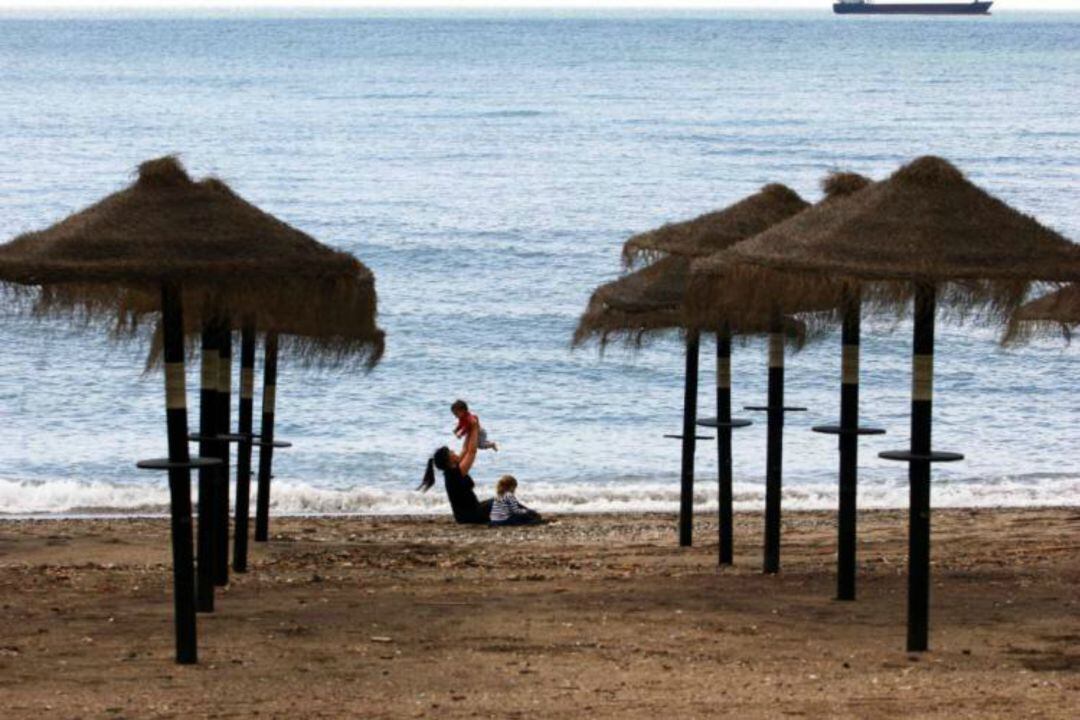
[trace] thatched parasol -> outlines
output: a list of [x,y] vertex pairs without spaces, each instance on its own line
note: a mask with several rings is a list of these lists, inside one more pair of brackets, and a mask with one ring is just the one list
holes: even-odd
[[[756,304],[777,302],[783,308],[802,305],[805,295],[818,300],[825,291],[840,297],[847,286],[860,288],[864,302],[902,308],[914,296],[914,284],[933,284],[943,305],[955,312],[971,311],[988,320],[1003,320],[1024,300],[1031,280],[1072,281],[1077,248],[1059,234],[1016,211],[968,181],[959,170],[943,159],[923,156],[898,170],[888,180],[876,183],[832,213],[816,212],[803,214],[779,231],[764,233],[727,255],[715,255],[694,265],[694,275],[721,278],[690,298],[695,306],[729,300],[728,288],[738,281],[739,299]],[[754,283],[763,270],[773,270],[767,290]],[[737,268],[729,267],[733,258],[740,260]]]
[[[189,459],[184,368],[184,307],[199,328],[215,323],[229,328],[243,317],[270,332],[305,328],[308,337],[298,347],[305,354],[335,361],[348,353],[374,363],[382,353],[383,335],[375,323],[374,277],[353,256],[332,250],[240,199],[220,180],[193,181],[174,158],[167,157],[142,164],[135,184],[43,231],[25,234],[0,247],[0,281],[38,287],[37,309],[46,312],[74,312],[90,318],[109,318],[122,327],[134,327],[144,315],[160,312],[165,373],[169,459],[141,462],[140,467],[169,470],[171,498],[178,662],[196,662],[194,577],[192,572],[190,468],[219,464],[221,460]],[[204,378],[216,388],[221,380],[204,367]],[[209,487],[199,505],[214,499]],[[201,511],[200,530],[211,527]]]
[[[575,345],[597,336],[603,348],[611,337],[620,335],[638,346],[652,333],[686,326],[683,302],[688,282],[691,257],[703,255],[747,237],[746,233],[757,231],[808,206],[795,192],[776,183],[725,209],[686,222],[670,224],[630,239],[623,251],[627,264],[646,256],[657,261],[596,290],[575,334]],[[693,482],[696,441],[695,427],[699,424],[717,428],[719,503],[719,563],[733,563],[732,537],[733,505],[731,461],[731,430],[749,425],[750,421],[731,418],[730,401],[731,386],[730,371],[731,338],[733,334],[756,334],[775,329],[769,317],[735,308],[703,326],[717,332],[717,418],[698,421],[696,406],[701,327],[690,327],[686,332],[687,345],[683,435],[682,460],[679,533],[681,546],[692,544]],[[801,341],[802,325],[789,322],[787,330]],[[782,338],[778,331],[775,337],[782,351]]]
[[[832,312],[839,307],[843,315],[842,351],[841,417],[839,425],[817,426],[813,430],[839,436],[840,464],[838,582],[838,600],[855,599],[855,565],[857,461],[857,439],[858,435],[881,434],[884,430],[858,426],[858,386],[860,307],[857,295],[846,297],[829,285],[817,293],[803,292],[790,304],[761,289],[784,283],[785,277],[764,269],[754,276],[754,286],[737,281],[740,265],[756,257],[755,249],[775,239],[779,246],[796,245],[800,230],[813,218],[828,217],[849,198],[872,183],[868,178],[852,173],[831,173],[822,182],[825,198],[811,208],[707,261],[708,267],[717,271],[703,277],[701,271],[692,285],[689,302],[694,311],[707,318],[717,294],[711,290],[715,284],[725,296],[720,299],[721,304],[740,302],[746,297],[751,297],[751,306],[761,310],[816,309]],[[728,269],[723,275],[718,271],[721,266]],[[708,299],[702,303],[703,288]]]
[[1080,324],[1080,285],[1072,284],[1029,302],[1018,308],[1010,319],[1005,339],[1006,342],[1014,342],[1033,335],[1056,331],[1060,331],[1067,340],[1071,340],[1073,329]]
[[375,321],[374,275],[351,255],[331,249],[243,200],[219,179],[192,180],[174,157],[166,157],[141,164],[136,183],[44,230],[25,234],[0,247],[0,272],[3,280],[41,287],[39,310],[80,311],[93,316],[113,316],[120,325],[128,325],[142,313],[158,309],[156,289],[163,281],[182,286],[189,319],[218,318],[225,312],[233,327],[245,316],[254,317],[259,327],[304,332],[313,355],[347,355],[377,361],[384,338]]
[[754,235],[808,207],[808,203],[790,188],[780,184],[768,184],[753,194],[723,209],[705,214],[691,220],[667,224],[656,229],[633,236],[624,245],[623,260],[630,267],[642,260],[652,261],[667,255],[690,257],[701,257],[723,249]]
[[[656,334],[672,330],[685,330],[687,326],[683,302],[690,275],[690,257],[669,256],[598,287],[592,295],[586,311],[581,317],[574,336],[574,345],[578,346],[596,339],[603,348],[613,340],[621,338],[630,345],[641,346]],[[733,334],[744,335],[768,333],[769,317],[765,314],[743,313],[727,320]],[[788,321],[786,332],[802,342],[801,324]]]
[[[837,299],[830,294],[807,294],[799,298],[799,302],[782,307],[773,302],[747,303],[732,291],[722,302],[715,302],[711,296],[704,302],[699,297],[702,283],[692,274],[686,305],[688,322],[700,324],[707,323],[717,316],[722,317],[736,310],[771,317],[773,324],[769,342],[768,385],[767,403],[762,406],[746,406],[751,410],[767,412],[766,492],[763,555],[763,572],[776,574],[780,568],[783,435],[786,413],[804,411],[804,407],[786,405],[784,399],[785,358],[780,322],[785,313],[819,313],[835,309]],[[793,222],[816,207],[826,206],[864,188],[869,182],[866,178],[850,173],[834,173],[824,182],[825,198],[816,205],[788,218],[782,224]],[[709,256],[708,261],[717,267],[728,267],[735,249],[754,240],[750,239]],[[766,288],[754,288],[763,297],[769,296]],[[694,262],[695,268],[705,260]]]
[[[593,294],[575,332],[573,342],[576,347],[596,337],[602,350],[614,336],[623,336],[629,344],[639,346],[654,333],[683,328],[682,298],[690,264],[687,259],[673,257],[664,259],[599,287]],[[684,380],[684,423],[682,436],[670,436],[682,440],[682,461],[679,522],[679,541],[681,546],[691,546],[692,540],[693,466],[697,435],[695,430],[700,332],[693,329],[685,332],[686,362]]]
[[[580,345],[595,337],[603,348],[614,337],[622,336],[630,345],[639,346],[654,334],[672,330],[684,331],[686,344],[686,367],[684,379],[684,419],[682,435],[670,436],[681,440],[683,444],[679,526],[680,546],[692,545],[693,482],[696,441],[697,405],[700,328],[686,328],[682,301],[689,276],[689,257],[670,256],[604,285],[595,291],[575,333],[574,344]],[[732,564],[732,491],[730,433],[732,428],[750,425],[749,421],[730,418],[730,360],[732,334],[748,335],[768,332],[771,327],[770,317],[747,315],[725,323],[718,333],[718,418],[701,423],[718,429],[718,435],[726,435],[726,444],[721,444],[719,452],[720,564]],[[787,330],[801,345],[802,325],[790,320]]]
[[[1066,282],[1080,280],[1080,249],[1065,238],[1004,204],[967,180],[959,170],[941,158],[922,157],[897,170],[889,179],[869,186],[825,212],[808,212],[720,258],[711,258],[696,265],[694,303],[699,310],[711,301],[725,302],[734,288],[753,303],[776,301],[780,307],[791,307],[806,297],[864,298],[874,304],[901,307],[914,295],[914,339],[911,450],[882,453],[880,457],[908,462],[911,488],[908,625],[908,650],[925,651],[928,640],[930,463],[963,459],[961,455],[931,450],[932,381],[935,310],[939,295],[947,306],[962,313],[975,312],[987,319],[1004,320],[1024,298],[1032,281]],[[730,266],[731,255],[740,256],[739,265]],[[768,279],[768,297],[759,287]]]

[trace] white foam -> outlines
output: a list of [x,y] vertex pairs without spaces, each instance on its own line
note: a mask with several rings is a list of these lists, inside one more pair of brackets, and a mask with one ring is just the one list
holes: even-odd
[[[42,482],[0,480],[0,515],[138,515],[166,513],[170,499],[165,484],[142,485],[62,480]],[[277,514],[447,514],[447,501],[439,486],[424,495],[409,488],[389,487],[328,488],[281,478],[273,483],[272,511]],[[559,513],[629,512],[672,512],[678,509],[678,481],[627,480],[601,483],[531,483],[519,493],[523,501],[541,511]],[[937,481],[933,488],[933,505],[939,507],[1051,506],[1080,504],[1080,476],[1065,474]],[[792,510],[828,510],[837,507],[836,483],[812,483],[788,483],[783,492],[784,508]],[[908,502],[907,487],[905,481],[863,482],[858,495],[860,508],[904,508]],[[736,482],[733,501],[737,510],[761,510],[764,505],[764,490],[761,482]],[[716,510],[717,498],[714,482],[699,480],[699,489],[695,494],[695,507],[700,511]],[[193,502],[197,502],[197,487],[193,484]]]

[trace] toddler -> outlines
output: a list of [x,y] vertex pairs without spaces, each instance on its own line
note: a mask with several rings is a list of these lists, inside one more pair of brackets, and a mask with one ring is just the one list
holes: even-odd
[[490,525],[495,526],[529,525],[541,523],[541,518],[539,513],[526,507],[519,502],[514,494],[517,488],[517,481],[512,475],[505,475],[498,480],[496,487],[496,496],[493,501],[490,517]]
[[452,412],[459,421],[454,431],[455,437],[460,438],[466,437],[475,425],[478,429],[477,443],[478,449],[490,449],[498,452],[498,444],[488,438],[486,430],[480,424],[479,418],[474,414],[470,413],[467,403],[462,400],[456,400],[451,407]]

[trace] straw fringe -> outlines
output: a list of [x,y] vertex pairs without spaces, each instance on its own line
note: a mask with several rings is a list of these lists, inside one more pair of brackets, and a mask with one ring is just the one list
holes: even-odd
[[[691,265],[689,258],[673,255],[600,286],[593,293],[575,331],[572,346],[577,347],[593,339],[598,339],[601,350],[616,339],[622,339],[629,347],[640,348],[655,336],[697,325],[688,323],[684,306]],[[736,307],[724,316],[715,315],[702,323],[699,329],[714,333],[724,321],[728,322],[734,335],[766,334],[770,329],[769,314],[752,312]],[[806,336],[802,324],[790,328],[800,348]]]
[[[700,270],[696,264],[690,280],[686,303],[688,323],[709,322],[711,317],[729,307],[741,307],[748,311],[765,312],[772,308],[807,321],[811,328],[810,337],[818,337],[824,330],[820,325],[835,325],[840,319],[843,300],[851,294],[861,293],[863,311],[866,316],[903,316],[907,313],[917,284],[906,280],[865,281],[856,277],[830,276],[808,272],[793,272],[741,261],[732,263],[722,271],[715,264]],[[963,280],[936,284],[940,318],[950,322],[964,322],[987,326],[1001,325],[1007,321],[1029,293],[1030,282],[1015,280]]]
[[1080,325],[1080,285],[1071,284],[1059,288],[1021,306],[1010,318],[1002,341],[1002,345],[1013,345],[1029,341],[1036,338],[1052,336],[1060,334],[1067,344],[1071,342],[1073,329]]
[[[609,308],[587,311],[579,321],[573,337],[572,348],[576,349],[595,343],[600,353],[604,354],[608,347],[619,342],[629,351],[638,351],[648,346],[653,342],[673,335],[685,339],[688,329],[683,321],[684,316],[681,310],[672,310],[665,313],[633,313],[616,311]],[[795,350],[801,350],[810,338],[812,331],[810,325],[802,320],[786,317],[783,321],[783,330],[786,338]],[[746,344],[752,337],[766,335],[769,331],[769,324],[763,319],[750,328],[731,325],[731,331],[735,341]],[[697,330],[708,333],[717,333],[722,323],[717,322]]]

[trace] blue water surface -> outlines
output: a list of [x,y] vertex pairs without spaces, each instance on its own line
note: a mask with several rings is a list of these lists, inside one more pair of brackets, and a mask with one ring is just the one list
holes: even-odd
[[[555,509],[671,509],[677,495],[678,445],[661,435],[679,430],[683,357],[678,337],[661,338],[638,353],[569,349],[570,336],[592,288],[620,273],[620,243],[635,232],[725,206],[771,181],[785,182],[812,201],[825,172],[846,169],[880,178],[918,154],[941,154],[1007,202],[1071,237],[1080,237],[1076,205],[1080,161],[1080,15],[1003,15],[986,18],[839,18],[823,13],[708,15],[418,15],[203,19],[164,18],[0,19],[0,238],[45,226],[125,185],[140,160],[177,152],[195,175],[218,174],[251,201],[329,244],[354,252],[375,271],[388,352],[375,372],[311,372],[286,361],[279,389],[279,432],[296,446],[278,455],[276,497],[279,511],[397,512],[438,510],[443,499],[411,493],[430,451],[451,439],[450,400],[466,397],[504,450],[482,456],[474,476],[485,486],[507,471],[520,478],[522,498]],[[6,315],[0,325],[0,512],[153,511],[167,502],[161,477],[136,474],[132,461],[164,451],[161,377],[141,375],[143,345],[113,346],[101,331]],[[1071,390],[1080,374],[1077,352],[1052,339],[1004,352],[993,328],[945,327],[939,333],[935,445],[968,454],[966,462],[935,469],[935,499],[943,505],[1080,502],[1080,406]],[[785,488],[789,508],[835,505],[836,440],[809,432],[810,425],[836,419],[839,353],[833,336],[790,358],[788,397],[811,411],[788,421]],[[863,441],[863,499],[868,506],[906,503],[905,467],[876,459],[877,451],[906,445],[910,329],[879,321],[864,332],[864,416],[891,434]],[[761,505],[765,433],[760,424],[738,433],[735,455],[739,507]],[[764,400],[764,348],[752,340],[735,351],[736,403]],[[705,442],[699,451],[700,502],[715,503],[715,451]],[[712,344],[706,342],[701,397],[704,414],[711,403]]]

